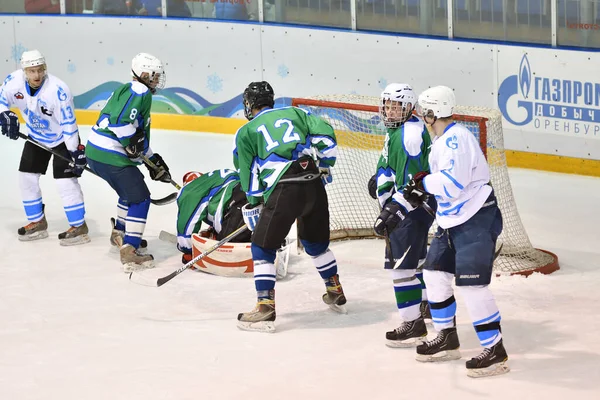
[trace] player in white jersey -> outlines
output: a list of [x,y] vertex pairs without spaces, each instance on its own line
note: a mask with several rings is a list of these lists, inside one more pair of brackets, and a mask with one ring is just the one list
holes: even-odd
[[[57,183],[68,222],[71,227],[58,235],[61,245],[73,245],[89,242],[88,229],[84,218],[85,214],[83,195],[77,178],[81,175],[86,164],[85,149],[80,143],[77,124],[75,119],[73,99],[68,87],[63,81],[48,73],[44,56],[37,50],[23,52],[21,59],[21,69],[9,74],[0,90],[0,123],[3,135],[15,140],[19,138],[19,122],[16,114],[11,111],[11,107],[19,108],[26,123],[27,135],[33,140],[72,160],[72,164],[54,155],[53,162],[53,175]],[[18,230],[19,240],[28,241],[48,237],[47,226],[39,181],[40,176],[45,174],[52,154],[26,140],[22,154],[19,169],[19,177],[22,199],[26,215],[30,223]]]
[[488,285],[491,280],[494,257],[497,238],[502,231],[502,216],[492,188],[489,183],[489,167],[477,140],[467,128],[453,121],[452,116],[456,101],[452,89],[444,86],[437,86],[424,91],[418,98],[417,112],[429,126],[434,137],[429,158],[430,174],[422,173],[416,174],[403,191],[405,197],[414,207],[422,204],[430,194],[435,196],[438,206],[436,217],[439,227],[428,252],[424,267],[424,279],[426,283],[434,328],[438,331],[438,337],[417,347],[417,361],[446,361],[460,358],[459,343],[456,328],[456,302],[453,294],[452,283],[453,277],[464,299],[478,337],[484,349],[481,354],[466,362],[467,374],[472,377],[495,375],[508,372],[507,354],[503,344],[500,322],[500,313]]

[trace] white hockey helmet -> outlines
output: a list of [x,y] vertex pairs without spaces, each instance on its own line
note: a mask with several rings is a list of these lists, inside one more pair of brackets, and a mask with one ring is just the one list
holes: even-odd
[[20,61],[21,66],[23,69],[27,68],[34,67],[47,64],[45,58],[41,52],[37,50],[33,50],[29,51],[26,51],[22,53]]
[[409,84],[399,83],[393,83],[386,86],[386,87],[381,94],[381,102],[379,108],[380,115],[386,127],[391,128],[396,128],[410,118],[416,102],[416,96],[412,88]]
[[[139,53],[132,59],[132,76],[137,79],[148,87],[152,93],[164,88],[166,81],[166,74],[162,62],[156,57],[147,53]],[[142,79],[142,74],[147,72],[148,76],[147,79]]]
[[456,100],[454,92],[451,88],[444,86],[436,86],[426,90],[419,95],[417,107],[417,114],[423,117],[434,118],[443,118],[452,116],[456,105]]

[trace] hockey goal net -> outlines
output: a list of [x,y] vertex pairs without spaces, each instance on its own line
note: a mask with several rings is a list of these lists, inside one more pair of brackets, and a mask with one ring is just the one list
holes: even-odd
[[[305,109],[329,122],[335,130],[339,149],[338,159],[333,170],[333,183],[326,186],[329,199],[331,240],[374,238],[373,224],[379,213],[378,202],[370,197],[367,190],[367,183],[375,172],[378,159],[384,143],[386,131],[380,119],[378,107],[379,98],[354,95],[333,95],[308,98],[294,98],[291,105]],[[520,274],[527,275],[535,271],[549,273],[559,269],[557,257],[553,254],[533,247],[522,223],[514,200],[505,157],[501,115],[497,110],[478,107],[457,106],[454,119],[467,127],[478,139],[489,164],[491,179],[503,217],[504,226],[497,245],[500,253],[495,262],[494,269],[497,274]],[[435,222],[430,234],[437,228]]]

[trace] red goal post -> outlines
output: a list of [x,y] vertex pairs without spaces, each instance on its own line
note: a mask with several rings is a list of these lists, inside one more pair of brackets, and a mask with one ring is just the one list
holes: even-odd
[[[386,137],[386,130],[379,117],[379,97],[348,95],[331,95],[306,98],[292,98],[292,106],[300,107],[329,122],[335,130],[339,152],[336,164],[332,171],[333,182],[326,186],[329,200],[331,240],[375,238],[372,226],[379,213],[378,202],[370,198],[367,191],[368,180],[375,173],[377,162]],[[559,269],[557,256],[552,253],[534,248],[521,221],[512,192],[504,149],[501,114],[497,110],[480,107],[457,106],[454,119],[468,128],[477,138],[490,166],[490,176],[504,220],[504,229],[498,240],[498,248],[502,246],[500,254],[495,263],[495,272],[499,274],[519,274],[528,275],[534,272],[550,273]],[[431,232],[437,228],[435,222]]]

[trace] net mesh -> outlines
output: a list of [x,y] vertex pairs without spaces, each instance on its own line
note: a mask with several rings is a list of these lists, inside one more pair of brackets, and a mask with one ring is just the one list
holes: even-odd
[[[353,95],[314,96],[307,99],[293,99],[292,105],[306,109],[329,122],[335,130],[338,142],[339,155],[333,170],[333,182],[326,186],[329,199],[331,240],[375,237],[372,226],[379,213],[378,203],[369,196],[366,185],[375,172],[378,159],[387,133],[378,113],[379,98]],[[457,106],[454,118],[469,129],[478,139],[490,166],[491,183],[494,188],[503,217],[504,227],[498,241],[499,254],[494,265],[495,272],[501,274],[528,274],[534,271],[549,273],[559,268],[556,256],[546,251],[533,248],[521,220],[514,200],[506,162],[503,139],[501,114],[496,110],[478,107]],[[437,229],[435,222],[429,236]]]

